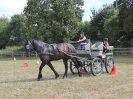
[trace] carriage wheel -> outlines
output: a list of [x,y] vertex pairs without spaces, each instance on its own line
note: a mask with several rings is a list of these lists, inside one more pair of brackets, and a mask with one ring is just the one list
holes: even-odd
[[102,72],[103,67],[102,66],[102,59],[97,57],[93,59],[91,63],[91,73],[95,76],[101,74]]
[[[70,66],[70,71],[74,74],[78,74],[78,72],[77,68],[76,68],[74,63],[73,63],[71,60],[69,64]],[[83,64],[84,68],[83,66],[84,72],[88,72],[87,69],[88,71],[88,66],[85,65],[85,62],[83,62]],[[79,67],[79,71],[81,68],[82,67]]]
[[88,71],[89,73],[89,68],[86,64],[83,69],[85,70],[83,71],[87,73]]
[[105,68],[107,73],[110,73],[113,67],[114,62],[113,57],[107,57],[106,60],[105,64]]
[[78,72],[77,68],[76,68],[74,63],[71,61],[70,60],[69,67],[70,65],[70,70],[72,73],[73,74],[78,74]]
[[88,70],[89,66],[88,68],[88,62],[87,64],[85,60],[83,63],[82,61],[83,66],[84,67],[79,69],[81,70],[82,68],[83,72],[83,73],[87,73],[89,69]]

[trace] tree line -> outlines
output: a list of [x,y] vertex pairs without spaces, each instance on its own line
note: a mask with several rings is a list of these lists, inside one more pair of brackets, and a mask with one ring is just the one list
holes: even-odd
[[78,40],[78,35],[80,31],[84,31],[87,37],[91,38],[92,42],[96,41],[101,40],[105,37],[108,37],[111,45],[113,45],[116,47],[133,47],[133,0],[118,0],[114,1],[114,3],[110,5],[104,5],[97,11],[94,9],[91,10],[92,14],[92,16],[90,16],[91,20],[83,22],[82,19],[84,12],[82,8],[84,4],[83,0],[28,0],[27,6],[24,9],[23,13],[12,16],[10,20],[4,17],[0,17],[0,49],[5,47],[8,46],[17,45],[21,45],[24,40],[27,39],[37,39],[45,41],[49,43],[53,43],[66,42],[70,40]]

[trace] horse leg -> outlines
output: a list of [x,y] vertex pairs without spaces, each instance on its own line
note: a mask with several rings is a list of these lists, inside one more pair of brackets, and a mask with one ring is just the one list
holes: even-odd
[[55,75],[55,79],[59,77],[59,75],[55,70],[52,64],[50,63],[52,62],[48,62],[47,64],[51,69],[54,73]]
[[79,63],[77,59],[76,62],[75,62],[77,66],[75,67],[77,68],[79,77],[81,77],[81,74],[79,68],[79,66],[80,68]]
[[75,66],[77,69],[79,77],[81,77],[81,75],[79,69],[79,61],[76,59],[72,59],[73,63],[74,61]]
[[63,61],[65,68],[65,72],[63,78],[66,76],[67,77],[68,65],[67,61],[69,60],[67,59],[63,59]]
[[42,77],[42,72],[41,74],[42,68],[46,65],[42,63],[41,64],[39,68],[39,72],[37,80],[40,80]]
[[[82,67],[80,69],[82,69],[83,68],[83,65],[81,61],[76,60],[79,67]],[[80,77],[81,76],[81,72],[80,71],[78,71]],[[78,69],[79,70],[79,69]]]

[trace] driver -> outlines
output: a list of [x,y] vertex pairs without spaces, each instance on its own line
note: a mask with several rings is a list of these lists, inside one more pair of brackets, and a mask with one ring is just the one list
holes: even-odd
[[89,44],[90,44],[90,39],[86,39],[88,38],[86,37],[83,31],[81,31],[80,34],[79,40],[76,42],[80,43],[80,50],[85,50],[85,46]]
[[86,36],[85,36],[83,31],[81,31],[80,34],[79,40],[77,42],[87,43],[86,42],[86,38],[87,40]]

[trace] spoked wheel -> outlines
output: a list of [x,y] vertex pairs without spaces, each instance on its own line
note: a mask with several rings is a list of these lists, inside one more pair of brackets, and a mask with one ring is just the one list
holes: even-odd
[[88,62],[87,64],[85,60],[83,63],[82,61],[83,67],[81,68],[80,66],[80,72],[83,74],[85,74],[89,72],[88,69],[89,71],[88,67],[89,69]]
[[[70,61],[69,63],[70,67],[70,71],[74,74],[78,74],[78,71],[75,65],[73,62],[74,61]],[[83,66],[84,66],[82,69],[82,71],[87,72],[88,72],[87,69],[88,71],[88,66],[86,66],[85,62],[83,62]],[[78,69],[81,70],[81,68],[80,66]]]
[[72,73],[73,74],[78,74],[78,71],[75,65],[71,60],[69,66],[70,64],[70,70]]
[[103,69],[102,64],[102,59],[97,57],[93,59],[91,63],[91,73],[95,76],[101,74]]
[[113,57],[108,56],[106,59],[105,64],[105,68],[107,73],[110,73],[113,67],[114,62]]

